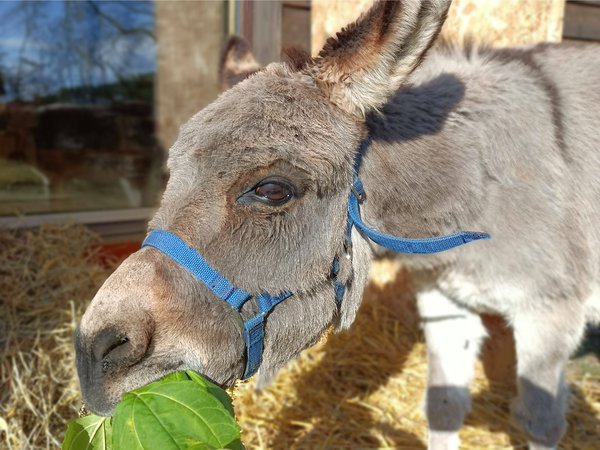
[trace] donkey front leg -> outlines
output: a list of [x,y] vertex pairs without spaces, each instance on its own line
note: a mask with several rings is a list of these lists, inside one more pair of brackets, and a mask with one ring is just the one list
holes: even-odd
[[482,342],[487,334],[479,315],[457,304],[436,289],[432,289],[417,293],[417,301],[428,349],[428,384],[425,402],[425,409],[429,427],[428,447],[432,450],[442,450],[458,449],[459,443],[458,432],[463,423],[465,417],[470,411],[470,402],[469,385],[473,377],[474,365]]
[[572,302],[568,307],[564,305],[551,307],[543,311],[529,312],[517,316],[514,321],[514,328],[516,345],[518,382],[519,394],[513,406],[513,417],[526,433],[529,439],[529,448],[537,450],[556,448],[566,428],[565,416],[568,402],[568,390],[564,378],[565,367],[569,357],[579,344],[585,327],[584,311]]

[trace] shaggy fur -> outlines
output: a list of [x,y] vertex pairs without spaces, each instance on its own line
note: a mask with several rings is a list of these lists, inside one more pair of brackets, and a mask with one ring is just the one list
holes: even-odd
[[[500,313],[514,327],[518,358],[519,395],[514,404],[514,417],[528,435],[532,448],[554,448],[564,432],[567,391],[563,379],[564,365],[581,338],[586,320],[600,320],[600,202],[598,123],[600,119],[600,50],[595,46],[577,48],[547,45],[510,50],[437,50],[424,57],[443,22],[450,1],[405,1],[396,3],[377,2],[369,12],[327,44],[316,61],[270,65],[229,90],[185,124],[169,156],[170,179],[159,209],[148,227],[170,230],[198,249],[211,264],[240,287],[252,293],[292,291],[296,294],[278,306],[267,320],[264,358],[258,384],[267,383],[284,364],[318,339],[327,326],[350,327],[358,308],[372,258],[388,254],[353,232],[354,253],[350,261],[343,253],[347,201],[355,152],[367,134],[371,139],[360,171],[368,198],[361,208],[365,221],[383,232],[410,237],[436,236],[462,229],[488,231],[494,238],[435,255],[394,255],[413,270],[429,353],[429,384],[426,404],[431,448],[457,448],[459,427],[470,408],[468,390],[474,359],[485,336],[478,312]],[[243,375],[244,356],[240,317],[190,275],[154,249],[144,248],[128,258],[99,291],[81,322],[76,341],[79,374],[85,400],[93,411],[109,414],[123,392],[177,369],[192,368],[226,386]],[[295,198],[279,207],[239,201],[240,196],[266,177],[284,178],[294,188]],[[335,255],[343,262],[341,277],[350,287],[338,312],[329,273]],[[246,318],[256,307],[252,304],[242,311]]]

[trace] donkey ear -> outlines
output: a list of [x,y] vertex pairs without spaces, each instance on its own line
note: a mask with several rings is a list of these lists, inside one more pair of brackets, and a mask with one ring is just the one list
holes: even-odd
[[398,1],[378,1],[356,21],[328,40],[315,61],[315,77],[318,85],[334,104],[350,113],[363,117],[367,112],[382,107],[405,81],[409,75],[418,65],[435,40],[445,20],[451,0],[402,0]]
[[245,38],[238,36],[231,36],[226,43],[222,52],[220,70],[220,86],[223,91],[228,89],[261,69],[260,64],[256,61],[249,42]]

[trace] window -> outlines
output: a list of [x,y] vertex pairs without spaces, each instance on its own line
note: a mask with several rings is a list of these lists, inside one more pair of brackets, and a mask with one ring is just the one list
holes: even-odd
[[82,2],[0,2],[0,144],[0,215],[52,213],[74,211],[94,211],[142,208],[155,205],[162,186],[162,165],[163,153],[154,134],[154,84],[156,69],[156,50],[154,28],[154,1],[114,2],[89,0]]
[[164,184],[163,167],[166,151],[176,138],[180,125],[218,96],[220,53],[229,33],[245,33],[263,64],[279,59],[281,48],[294,45],[310,49],[310,4],[307,0],[262,2],[232,0],[212,1],[120,1],[87,0],[42,2],[0,1],[0,185],[0,226],[33,226],[43,222],[75,221],[87,224],[97,231],[116,240],[143,235],[146,223],[157,203]]

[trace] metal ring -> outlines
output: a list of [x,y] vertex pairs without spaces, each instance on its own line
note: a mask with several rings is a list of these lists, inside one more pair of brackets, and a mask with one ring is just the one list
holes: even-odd
[[352,183],[351,188],[351,190],[357,199],[359,203],[362,203],[364,199],[365,198],[364,193],[360,193]]

